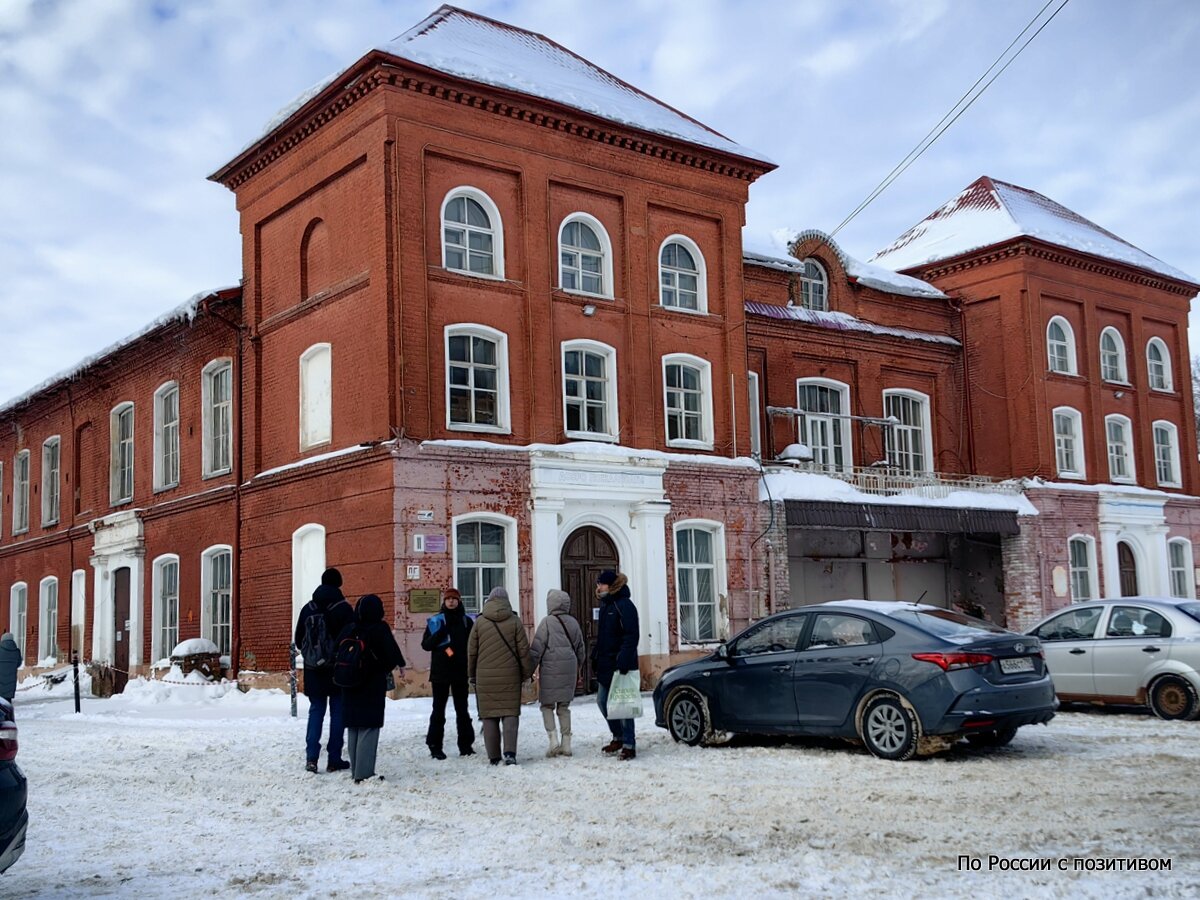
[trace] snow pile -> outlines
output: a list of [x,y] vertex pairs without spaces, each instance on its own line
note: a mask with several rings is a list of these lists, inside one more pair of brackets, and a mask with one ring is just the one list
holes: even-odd
[[162,680],[139,678],[130,680],[120,697],[124,704],[132,707],[164,705],[185,706],[205,705],[219,702],[232,694],[240,694],[236,683],[228,681],[212,682],[199,672],[194,670],[185,677],[179,667],[173,665]]
[[[922,280],[895,272],[883,267],[862,262],[844,252],[832,238],[817,230],[813,229],[801,233],[792,243],[816,236],[826,243],[838,257],[848,277],[860,284],[889,294],[929,299],[946,299],[946,295],[934,286]],[[797,272],[803,271],[803,263],[795,258],[781,258],[754,251],[744,250],[742,263],[780,271]]]
[[[14,700],[17,704],[23,700],[44,700],[51,698],[57,699],[74,696],[74,684],[73,667],[68,665],[49,672],[28,676],[19,682]],[[79,669],[79,678],[81,695],[90,697],[92,680],[87,668],[81,665]]]
[[745,300],[744,305],[746,312],[771,318],[797,321],[831,330],[850,331],[942,344],[957,347],[961,346],[959,341],[950,336],[916,330],[879,325],[855,317],[843,312],[814,310],[796,306],[782,307],[774,304]]
[[[862,491],[846,481],[819,473],[771,470],[766,472],[760,484],[759,498],[763,501],[797,500],[838,502],[868,504],[999,510],[1009,510],[1023,516],[1038,516],[1038,509],[1021,493],[1005,493],[965,489],[951,490],[943,496],[922,495],[920,486],[909,492],[892,495],[875,494]],[[931,485],[939,493],[947,491],[944,485]]]

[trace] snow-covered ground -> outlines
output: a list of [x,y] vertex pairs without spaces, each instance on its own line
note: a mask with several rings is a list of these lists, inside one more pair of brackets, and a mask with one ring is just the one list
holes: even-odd
[[[706,749],[681,747],[645,718],[639,724],[639,758],[626,764],[598,753],[606,733],[593,703],[574,703],[576,755],[569,759],[543,759],[545,736],[536,706],[523,711],[518,767],[489,767],[481,754],[471,757],[433,761],[423,745],[428,699],[389,701],[377,767],[387,780],[355,786],[346,773],[310,775],[303,771],[304,699],[294,720],[284,693],[134,682],[122,697],[86,700],[76,716],[64,685],[18,692],[19,760],[29,778],[31,825],[26,855],[0,879],[0,896],[29,898],[98,897],[556,897],[994,896],[1115,897],[1200,895],[1200,723],[1167,723],[1137,713],[1070,712],[1045,727],[1023,728],[1009,748],[982,753],[963,747],[936,759],[894,764],[835,743],[757,741]],[[1059,858],[1171,858],[1171,872],[1058,871]],[[988,854],[1025,860],[1052,859],[1051,872],[988,871]],[[960,853],[980,859],[980,872],[959,871]]]

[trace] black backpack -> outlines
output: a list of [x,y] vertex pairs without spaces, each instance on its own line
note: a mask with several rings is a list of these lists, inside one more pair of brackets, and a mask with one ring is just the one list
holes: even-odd
[[337,646],[335,636],[330,633],[326,618],[327,612],[320,609],[314,601],[310,601],[311,612],[306,621],[299,650],[306,668],[326,668],[333,664]]
[[333,682],[338,688],[356,688],[361,686],[366,678],[369,660],[372,656],[359,632],[356,628],[351,634],[345,637],[338,643],[333,668]]

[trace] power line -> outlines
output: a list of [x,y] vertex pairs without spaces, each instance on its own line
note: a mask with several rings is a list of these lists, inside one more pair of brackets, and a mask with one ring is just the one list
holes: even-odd
[[[1054,2],[1054,0],[1048,0],[1045,4],[988,68],[916,145],[869,194],[866,198],[855,207],[829,235],[834,236],[868,206],[910,166],[924,154],[965,111],[971,107],[987,89],[1062,10],[1071,0],[1064,0],[1007,61],[989,79],[989,75]],[[980,87],[985,78],[989,80]]]

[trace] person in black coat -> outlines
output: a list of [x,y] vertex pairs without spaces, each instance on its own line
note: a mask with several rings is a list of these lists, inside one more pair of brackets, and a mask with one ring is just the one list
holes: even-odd
[[406,662],[389,626],[384,620],[384,609],[381,599],[372,593],[359,598],[356,610],[356,621],[344,630],[339,639],[356,636],[362,639],[365,649],[361,679],[355,687],[343,687],[344,718],[348,733],[348,746],[353,778],[356,784],[374,776],[379,735],[384,722],[387,675],[399,667],[402,677]]
[[[304,693],[309,701],[309,707],[306,740],[306,770],[317,773],[321,747],[320,739],[327,706],[330,718],[327,771],[333,772],[349,768],[349,763],[343,759],[344,732],[341,690],[332,681],[333,659],[325,665],[311,668],[306,662],[304,669]],[[324,616],[326,632],[333,640],[354,620],[354,611],[341,592],[342,576],[336,568],[329,568],[322,574],[320,586],[314,591],[311,602],[303,607],[298,618],[294,636],[296,647],[302,646],[308,618],[318,615]]]
[[432,758],[440,760],[446,759],[443,747],[447,700],[452,694],[456,716],[458,748],[461,756],[473,755],[474,734],[468,699],[467,643],[474,622],[462,606],[460,591],[450,588],[445,591],[440,612],[428,619],[422,639],[422,648],[431,653],[429,681],[432,687],[433,703],[426,739]]
[[608,720],[606,703],[615,671],[623,674],[638,670],[638,653],[639,626],[637,609],[632,602],[626,576],[608,569],[598,576],[596,592],[601,604],[597,638],[592,654],[592,660],[599,686],[597,700],[600,710],[608,722],[613,739],[601,749],[604,754],[618,753],[621,760],[636,758],[635,719]]

